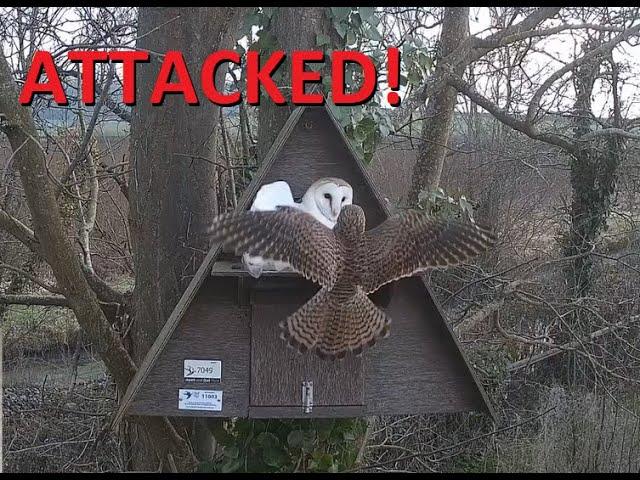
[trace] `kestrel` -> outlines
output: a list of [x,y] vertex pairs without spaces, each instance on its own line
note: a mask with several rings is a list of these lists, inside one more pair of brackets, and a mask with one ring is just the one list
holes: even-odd
[[435,217],[419,211],[409,210],[394,215],[375,228],[365,232],[365,216],[362,208],[356,205],[346,205],[342,209],[333,230],[324,225],[305,212],[293,207],[281,207],[274,211],[252,211],[224,214],[217,217],[209,230],[215,241],[234,248],[237,255],[245,253],[288,263],[292,269],[321,286],[320,290],[305,304],[280,324],[282,331],[281,337],[302,352],[313,350],[322,358],[342,358],[349,352],[359,355],[379,339],[388,335],[391,319],[366,296],[390,282],[422,272],[429,268],[450,266],[463,262],[484,251],[496,241],[494,235],[487,229],[470,222]]

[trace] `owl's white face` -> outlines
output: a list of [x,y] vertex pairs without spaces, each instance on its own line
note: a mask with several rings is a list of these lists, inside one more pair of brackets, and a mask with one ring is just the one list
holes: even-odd
[[351,186],[342,181],[340,183],[330,180],[321,180],[319,184],[315,186],[314,199],[317,207],[321,214],[335,224],[343,206],[352,204],[353,196],[353,191]]

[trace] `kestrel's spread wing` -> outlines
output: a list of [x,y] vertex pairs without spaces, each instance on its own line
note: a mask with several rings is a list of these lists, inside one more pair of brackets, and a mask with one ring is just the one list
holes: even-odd
[[364,214],[359,206],[349,205],[342,210],[335,230],[326,227],[304,211],[290,207],[282,207],[274,211],[252,211],[220,215],[215,219],[210,230],[214,239],[235,248],[237,254],[243,253],[286,262],[295,270],[323,287],[313,298],[281,323],[283,338],[301,351],[312,350],[324,358],[341,358],[349,352],[358,354],[389,333],[390,318],[366,296],[388,282],[423,271],[428,268],[458,264],[487,249],[495,240],[491,232],[472,223],[449,219],[436,218],[419,211],[407,211],[394,216],[370,231],[364,232]]
[[319,222],[310,215],[298,209],[290,207],[280,207],[275,211],[252,211],[224,214],[215,218],[209,231],[214,241],[223,243],[234,248],[237,254],[247,253],[251,255],[286,262],[297,272],[326,288],[330,288],[335,284],[339,270],[343,262],[342,248],[333,231]]
[[373,229],[365,232],[363,256],[363,272],[362,285],[365,292],[370,293],[389,282],[412,275],[428,268],[453,265],[463,262],[484,251],[495,242],[495,237],[489,230],[472,223],[451,219],[437,218],[416,210],[409,210],[395,215]]

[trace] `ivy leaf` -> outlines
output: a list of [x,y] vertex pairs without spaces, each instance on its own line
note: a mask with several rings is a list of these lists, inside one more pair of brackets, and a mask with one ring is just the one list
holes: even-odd
[[377,26],[380,22],[381,21],[379,17],[377,15],[373,14],[368,20],[368,22],[370,25]]
[[366,22],[371,24],[371,18],[374,17],[375,19],[375,7],[359,7],[359,13],[362,19]]
[[267,431],[267,424],[265,421],[261,420],[254,420],[253,423],[253,430],[256,434]]
[[238,419],[235,424],[235,429],[237,430],[238,434],[242,436],[246,436],[253,432],[253,423],[251,420],[247,419]]
[[[262,30],[260,34],[258,41],[254,44],[259,52],[264,53],[270,53],[276,50],[278,46],[277,40],[275,36],[269,32]],[[277,70],[280,71],[280,69]]]
[[331,11],[333,15],[333,16],[339,20],[346,20],[351,12],[351,7],[331,7]]
[[316,44],[319,46],[328,45],[330,44],[330,40],[329,36],[322,33],[318,33],[316,36]]
[[301,448],[304,440],[304,432],[301,430],[293,430],[288,434],[287,439],[287,444],[292,448]]
[[346,34],[346,45],[352,45],[356,43],[356,38],[355,34],[352,30],[348,30]]
[[241,56],[245,54],[246,53],[246,49],[241,45],[237,43],[233,50]]
[[402,45],[402,53],[403,57],[410,55],[415,52],[416,48],[413,44],[408,41]]
[[423,76],[419,69],[415,68],[413,68],[409,70],[407,78],[408,82],[415,84],[419,83],[422,80]]
[[311,430],[304,432],[303,437],[302,449],[307,452],[309,452],[313,450],[316,444],[317,434],[315,430]]
[[262,14],[258,12],[254,12],[244,16],[244,29],[250,31],[253,26],[259,26],[261,23],[262,18]]
[[322,84],[324,88],[324,92],[327,93],[329,93],[331,91],[332,87],[332,81],[330,76],[323,76],[322,79]]
[[327,440],[330,436],[335,424],[335,419],[323,419],[317,426],[318,435],[319,439],[323,440]]
[[238,471],[242,466],[242,462],[241,459],[237,458],[238,459],[231,459],[223,463],[220,468],[220,472],[223,473],[230,473]]
[[237,459],[239,456],[239,451],[238,447],[234,445],[235,446],[231,446],[224,449],[223,456],[224,456],[230,459]]
[[314,458],[310,465],[313,470],[322,471],[326,472],[331,470],[334,466],[334,461],[332,455],[328,453],[322,454],[314,454]]
[[286,464],[289,459],[289,457],[283,449],[279,447],[270,446],[264,449],[263,454],[263,461],[269,466],[276,468],[280,468]]
[[257,444],[265,449],[272,446],[279,446],[280,441],[277,436],[272,433],[268,432],[262,432],[257,436],[255,440]]
[[356,13],[349,18],[349,21],[357,31],[363,24],[360,14]]
[[419,52],[417,56],[417,60],[418,64],[426,70],[428,70],[432,67],[433,61],[431,57],[421,52]]
[[379,31],[374,27],[369,27],[366,32],[368,36],[368,38],[374,41],[380,42],[384,39],[383,38]]

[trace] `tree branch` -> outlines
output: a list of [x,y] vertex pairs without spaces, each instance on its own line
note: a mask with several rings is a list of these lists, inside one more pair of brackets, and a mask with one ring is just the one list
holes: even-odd
[[473,50],[471,61],[477,60],[493,49],[501,47],[537,35],[531,30],[544,21],[556,15],[561,9],[561,7],[542,7],[532,13],[520,22],[493,34],[483,39],[475,37],[471,37],[471,46]]
[[621,128],[616,128],[612,127],[610,128],[605,128],[589,132],[576,139],[579,141],[588,141],[593,139],[599,136],[611,135],[615,135],[636,140],[640,140],[640,134],[633,133],[628,131]]
[[446,81],[460,92],[467,96],[471,100],[486,110],[503,123],[523,133],[533,139],[542,141],[559,147],[571,154],[575,154],[577,151],[575,144],[564,137],[551,133],[539,132],[535,126],[500,108],[494,103],[479,93],[474,86],[468,84],[462,79],[450,72],[447,76]]
[[557,80],[577,67],[599,55],[603,55],[611,51],[615,46],[640,32],[640,24],[627,29],[609,41],[604,43],[590,51],[551,74],[547,79],[540,87],[533,96],[529,105],[526,118],[529,123],[533,122],[539,108],[541,99],[545,93]]
[[26,295],[22,295],[0,294],[0,304],[11,305],[45,306],[52,306],[69,307],[69,301],[63,296],[46,296]]
[[[124,390],[135,373],[136,367],[117,334],[101,308],[95,293],[90,287],[83,272],[81,264],[68,240],[54,192],[47,173],[45,155],[39,144],[37,131],[30,108],[18,104],[18,89],[9,65],[5,57],[0,54],[0,113],[4,114],[7,121],[5,131],[13,150],[20,149],[15,158],[15,164],[18,170],[34,227],[34,234],[39,240],[38,250],[50,266],[59,287],[63,292],[80,325],[96,348],[119,388]],[[12,229],[24,237],[24,228],[15,228],[15,222],[5,221]]]
[[55,293],[61,294],[63,292],[57,286],[49,284],[44,281],[17,267],[7,264],[3,262],[0,262],[0,269],[5,269],[10,270],[17,273],[22,276],[23,276],[46,290],[50,292]]
[[32,230],[21,222],[10,215],[4,210],[0,209],[0,226],[6,231],[26,246],[32,251],[39,254],[40,252],[40,245]]
[[[33,231],[21,222],[8,214],[4,210],[0,210],[0,228],[2,228],[26,246],[31,251],[37,255],[44,258],[40,243],[35,236]],[[116,290],[95,274],[84,268],[83,273],[92,290],[95,292],[99,300],[105,303],[120,303],[129,312],[131,308],[130,300],[131,292],[122,293]]]
[[[61,178],[60,183],[62,185],[66,184],[69,178],[75,169],[85,158],[88,145],[91,139],[101,110],[109,93],[110,86],[114,76],[115,70],[112,64],[107,74],[107,76],[103,84],[101,94],[94,107],[93,113],[78,151],[75,157]],[[62,189],[59,187],[55,195],[59,195]]]
[[596,331],[585,338],[572,341],[526,359],[520,360],[507,365],[507,372],[514,372],[522,369],[569,350],[573,350],[581,345],[585,342],[591,341],[618,328],[629,326],[634,323],[640,321],[640,315],[632,317],[627,321],[622,321]]

